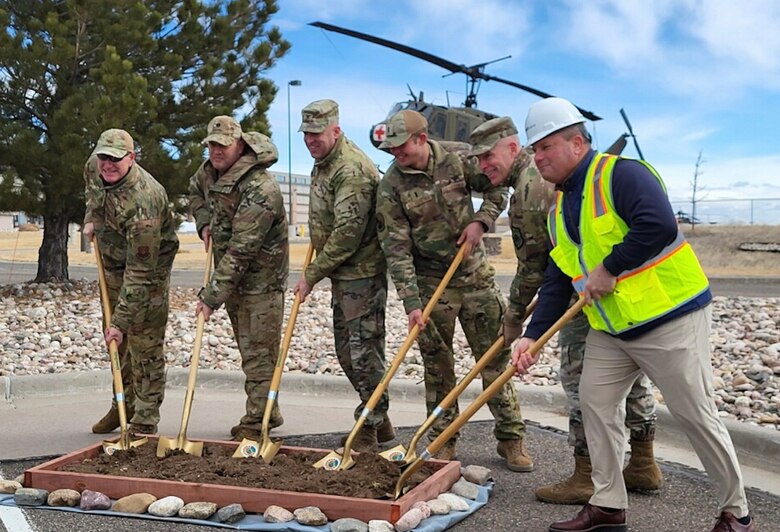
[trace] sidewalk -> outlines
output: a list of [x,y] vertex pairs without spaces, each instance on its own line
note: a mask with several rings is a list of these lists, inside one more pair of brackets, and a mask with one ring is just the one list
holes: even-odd
[[[88,372],[0,378],[0,461],[64,454],[103,440],[103,436],[92,434],[89,427],[108,410],[111,393],[111,376],[109,371]],[[273,431],[275,437],[350,431],[354,423],[352,413],[356,405],[356,395],[345,377],[325,376],[291,373],[283,376],[279,400],[285,421],[283,426]],[[200,369],[187,434],[189,439],[228,440],[230,427],[237,422],[244,410],[243,373]],[[746,485],[780,496],[780,431],[728,421],[726,423],[738,452]],[[565,412],[565,397],[561,387],[517,386],[525,418],[542,426],[567,431],[568,421]],[[390,416],[396,427],[417,427],[425,420],[423,384],[408,380],[393,380],[390,386],[391,405]],[[679,463],[701,470],[701,466],[680,428],[664,406],[659,406],[656,454],[662,460]],[[170,368],[158,434],[173,437],[178,434],[188,374],[188,369]],[[481,383],[473,383],[460,398],[461,410],[481,392]],[[471,420],[490,420],[488,408],[484,406]]]

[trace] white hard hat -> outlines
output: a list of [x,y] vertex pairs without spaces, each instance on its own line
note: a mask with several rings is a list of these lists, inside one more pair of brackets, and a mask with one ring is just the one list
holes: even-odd
[[530,146],[547,136],[555,132],[572,125],[586,122],[585,118],[575,106],[566,99],[555,97],[550,97],[537,102],[529,108],[525,123],[525,129],[527,137],[526,145]]

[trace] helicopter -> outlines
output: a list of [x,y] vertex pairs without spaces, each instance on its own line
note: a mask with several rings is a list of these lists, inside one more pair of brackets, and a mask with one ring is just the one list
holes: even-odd
[[[309,25],[325,30],[338,33],[390,48],[434,64],[450,71],[448,75],[462,73],[467,77],[467,94],[462,106],[458,107],[437,105],[424,100],[422,91],[417,97],[409,87],[411,99],[394,105],[387,118],[402,110],[408,109],[420,112],[427,119],[429,136],[435,140],[457,142],[468,142],[469,135],[473,129],[486,121],[500,116],[477,109],[477,94],[482,81],[494,81],[508,85],[543,98],[554,96],[529,86],[488,74],[484,70],[487,65],[512,57],[507,56],[494,60],[469,66],[457,64],[432,54],[398,43],[378,37],[323,22],[317,21]],[[383,121],[371,127],[369,137],[373,145],[378,148],[386,129]],[[633,136],[633,132],[620,137],[609,149],[621,149],[614,154],[619,154],[626,145],[626,137]],[[593,121],[602,119],[597,114],[577,106],[584,117]]]

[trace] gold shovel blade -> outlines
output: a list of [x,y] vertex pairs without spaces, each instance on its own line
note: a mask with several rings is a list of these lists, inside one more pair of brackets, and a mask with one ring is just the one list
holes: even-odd
[[282,445],[283,441],[281,440],[276,441],[272,441],[268,439],[261,444],[260,455],[266,464],[270,463],[273,458],[278,454],[278,452]]
[[235,458],[244,458],[259,457],[261,445],[256,441],[244,438],[239,444],[236,450],[232,456]]
[[181,450],[188,454],[199,457],[202,456],[203,448],[203,442],[194,442],[186,440],[179,446],[178,439],[164,437],[159,437],[156,453],[158,458],[166,457],[167,451]]
[[378,454],[387,460],[394,462],[402,462],[406,460],[407,452],[403,445],[398,445]]
[[[354,465],[354,461],[349,457],[346,459],[336,451],[332,451],[313,465],[316,469],[324,469],[328,471],[334,471],[343,469],[347,469],[353,465]],[[350,463],[345,467],[341,467],[348,462]]]
[[138,447],[149,442],[147,437],[140,438],[136,440],[130,440],[128,435],[126,436],[121,436],[116,440],[112,441],[104,440],[103,445],[104,452],[110,456],[119,450],[128,450],[131,448]]

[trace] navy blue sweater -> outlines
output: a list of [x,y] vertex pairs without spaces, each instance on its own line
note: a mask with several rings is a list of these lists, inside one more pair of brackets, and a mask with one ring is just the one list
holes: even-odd
[[[615,210],[628,226],[629,230],[622,242],[614,246],[611,253],[603,260],[604,267],[613,275],[638,267],[654,256],[675,239],[678,229],[674,213],[664,190],[654,175],[641,162],[622,158],[615,165],[612,178],[612,193]],[[573,291],[570,277],[563,273],[551,258],[547,265],[539,295],[539,303],[523,336],[539,338],[565,311],[569,305]],[[569,234],[576,242],[580,243],[579,224],[581,205],[586,172],[596,152],[591,149],[572,174],[559,188],[564,194],[564,220]],[[616,335],[623,340],[636,338],[664,323],[709,304],[712,298],[711,292],[708,288],[704,293],[677,309],[649,323]]]

